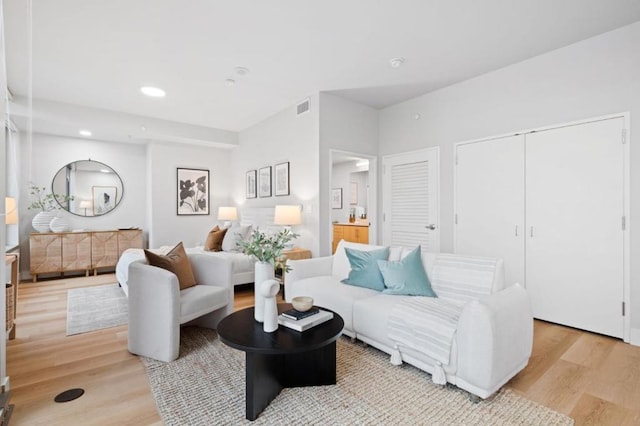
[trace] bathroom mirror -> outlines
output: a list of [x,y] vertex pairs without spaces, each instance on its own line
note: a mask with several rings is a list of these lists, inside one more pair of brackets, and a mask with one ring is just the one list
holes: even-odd
[[62,198],[56,200],[63,209],[78,216],[99,216],[108,213],[117,207],[123,196],[123,184],[119,175],[109,166],[103,163],[89,159],[71,162],[60,169],[53,178],[52,185],[52,193],[61,196],[73,197],[73,200],[66,201]]

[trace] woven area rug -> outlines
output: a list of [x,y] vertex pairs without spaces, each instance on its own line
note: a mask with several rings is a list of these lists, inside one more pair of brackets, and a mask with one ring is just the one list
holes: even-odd
[[127,298],[123,290],[116,284],[108,284],[110,285],[71,289],[67,293],[67,328],[66,335],[68,336],[117,326],[127,324],[128,320],[128,307]]
[[260,415],[255,422],[245,420],[245,386],[244,353],[227,347],[218,338],[215,331],[194,327],[186,327],[181,330],[180,357],[175,362],[165,363],[141,357],[147,370],[152,390],[161,415],[166,425],[227,425],[234,424],[277,425],[293,424],[354,425],[572,425],[572,419],[517,395],[512,391],[503,389],[490,399],[476,404],[470,402],[466,393],[452,386],[440,386],[432,384],[430,375],[406,364],[400,367],[391,366],[388,355],[370,347],[340,337],[337,348],[337,385],[284,389]]

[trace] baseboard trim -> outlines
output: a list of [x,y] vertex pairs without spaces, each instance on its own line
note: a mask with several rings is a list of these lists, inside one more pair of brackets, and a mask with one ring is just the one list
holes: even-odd
[[629,343],[635,346],[640,346],[640,328],[631,328],[630,331],[630,336]]

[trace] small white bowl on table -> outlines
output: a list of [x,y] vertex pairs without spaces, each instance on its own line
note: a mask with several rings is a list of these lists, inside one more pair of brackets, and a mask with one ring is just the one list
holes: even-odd
[[297,296],[292,299],[291,302],[294,309],[300,312],[305,312],[312,308],[313,306],[313,298],[308,296]]

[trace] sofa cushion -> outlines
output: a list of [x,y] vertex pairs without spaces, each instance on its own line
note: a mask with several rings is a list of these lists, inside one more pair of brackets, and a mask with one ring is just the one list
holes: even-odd
[[372,296],[381,293],[367,288],[345,285],[341,283],[333,276],[315,276],[317,277],[307,278],[296,281],[291,290],[287,290],[287,300],[297,296],[310,296],[314,298],[314,305],[327,308],[337,313],[343,318],[345,325],[345,329],[353,334],[352,310],[354,301]]
[[402,259],[398,261],[377,260],[377,264],[384,279],[385,288],[383,292],[389,294],[421,296],[437,297],[432,288],[423,265],[421,255],[421,247],[418,246]]
[[156,254],[148,250],[144,250],[145,256],[150,265],[165,269],[173,273],[177,276],[179,284],[181,290],[196,285],[196,281],[193,273],[189,259],[184,249],[182,241],[180,242],[165,255]]
[[342,283],[355,286],[370,288],[374,290],[381,291],[385,289],[384,279],[378,266],[377,261],[387,259],[389,254],[389,249],[385,247],[381,249],[368,251],[363,251],[349,248],[345,248],[346,254],[349,260],[351,268],[348,277],[342,281]]
[[209,285],[196,285],[180,291],[180,324],[183,324],[222,307],[228,303],[229,294],[227,288]]
[[347,277],[351,269],[351,267],[344,248],[350,248],[363,251],[370,251],[385,248],[385,246],[381,246],[349,242],[341,240],[338,245],[332,259],[332,275],[341,280]]

